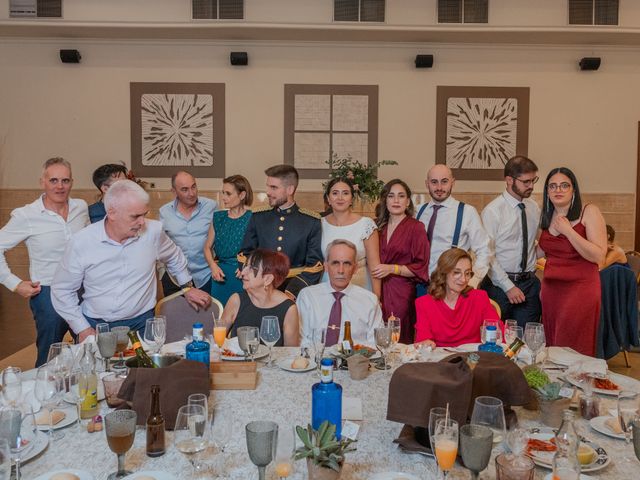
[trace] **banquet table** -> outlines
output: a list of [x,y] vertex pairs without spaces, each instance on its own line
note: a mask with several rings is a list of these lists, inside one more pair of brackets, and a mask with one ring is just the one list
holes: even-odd
[[[189,477],[193,470],[186,457],[173,446],[173,432],[167,432],[166,441],[167,453],[159,458],[148,458],[145,453],[145,427],[138,427],[134,445],[126,456],[126,469],[133,471],[151,470],[172,473],[176,478],[203,478],[242,479],[257,478],[257,469],[248,458],[244,429],[245,424],[253,420],[271,420],[286,428],[309,423],[311,411],[311,386],[319,380],[316,371],[297,373],[285,371],[277,367],[270,369],[260,366],[257,390],[218,390],[210,392],[216,404],[216,415],[231,415],[234,422],[232,439],[222,454],[212,445],[199,457],[207,469],[198,477]],[[334,372],[334,380],[343,386],[343,397],[356,397],[362,401],[363,421],[357,422],[360,426],[356,451],[347,455],[341,480],[368,479],[377,473],[393,471],[407,473],[422,479],[435,479],[437,468],[433,458],[418,454],[404,453],[393,441],[398,435],[403,425],[386,420],[388,389],[391,373],[372,368],[368,378],[358,381],[351,380],[348,371],[339,370]],[[66,437],[50,444],[42,454],[22,466],[23,478],[31,479],[58,469],[73,468],[89,471],[96,480],[106,479],[108,474],[116,470],[116,455],[109,450],[104,432],[87,433],[86,429],[78,431],[73,426],[63,429]],[[622,463],[624,441],[608,437],[591,429],[586,421],[581,419],[576,422],[579,433],[605,448],[612,460],[610,464],[602,470],[588,474],[598,479],[629,479],[630,469]],[[535,419],[537,413],[517,408],[519,422],[522,427],[541,426]],[[283,347],[273,349],[274,360],[299,354],[300,349]],[[306,464],[297,461],[292,479],[307,479]],[[454,478],[470,478],[468,470],[457,464]],[[483,478],[495,478],[493,457]],[[543,479],[550,471],[537,466],[535,479]],[[604,398],[603,408],[615,406],[615,400]],[[268,468],[267,478],[277,479],[272,465]],[[435,352],[430,360],[436,360],[450,353]],[[101,402],[101,415],[110,411],[105,402]],[[502,451],[502,445],[494,448],[494,456]],[[632,468],[640,468],[640,464],[634,458]],[[632,446],[628,454],[633,457]],[[640,382],[635,382],[639,392]]]

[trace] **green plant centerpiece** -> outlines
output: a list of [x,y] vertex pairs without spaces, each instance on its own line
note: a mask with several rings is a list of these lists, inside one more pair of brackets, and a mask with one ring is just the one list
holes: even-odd
[[338,478],[345,460],[345,454],[356,450],[355,446],[351,445],[357,441],[343,437],[339,441],[336,437],[336,426],[328,421],[324,420],[317,430],[314,430],[310,424],[305,428],[300,426],[296,426],[296,432],[303,445],[296,449],[294,460],[299,460],[306,459],[309,475],[309,479],[324,478]]
[[[378,179],[378,170],[379,166],[397,165],[397,162],[392,160],[384,160],[371,165],[367,165],[353,159],[351,155],[347,155],[342,158],[338,157],[337,153],[333,153],[332,158],[326,162],[329,166],[330,170],[329,175],[329,181],[335,178],[346,178],[352,181],[354,185],[355,197],[361,201],[376,202],[379,198],[385,183]],[[325,188],[328,182],[325,182],[322,187]]]

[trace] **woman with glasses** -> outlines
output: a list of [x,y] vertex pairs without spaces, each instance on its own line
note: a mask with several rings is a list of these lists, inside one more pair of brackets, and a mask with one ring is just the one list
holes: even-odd
[[583,207],[577,180],[573,172],[566,167],[552,169],[545,182],[541,220],[542,233],[539,242],[539,256],[546,255],[546,262],[541,290],[542,316],[545,329],[547,346],[568,346],[586,355],[594,356],[597,328],[600,315],[601,291],[598,265],[604,261],[607,249],[606,228],[604,218],[596,205],[590,204]]
[[472,258],[468,252],[459,248],[453,248],[446,251],[439,257],[436,269],[431,275],[428,294],[415,300],[417,318],[416,323],[416,343],[422,343],[432,347],[449,347],[480,342],[480,329],[484,320],[499,320],[499,315],[492,305],[486,292],[469,286],[469,281],[473,277]]
[[237,329],[242,326],[251,326],[260,328],[262,317],[267,316],[277,316],[282,334],[274,346],[299,346],[299,323],[297,307],[285,294],[277,289],[286,278],[289,268],[289,261],[287,256],[279,252],[275,252],[263,249],[256,249],[249,257],[241,272],[241,279],[243,288],[241,292],[232,294],[225,307],[222,316],[222,322],[230,332],[229,337],[237,336]]

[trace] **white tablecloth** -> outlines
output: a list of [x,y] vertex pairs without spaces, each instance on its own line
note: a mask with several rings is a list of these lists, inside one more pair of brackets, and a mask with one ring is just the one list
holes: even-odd
[[[213,391],[212,394],[222,409],[234,418],[235,426],[233,437],[225,453],[221,454],[211,446],[202,457],[202,461],[212,467],[202,478],[247,479],[257,477],[257,470],[250,461],[247,453],[244,429],[246,423],[253,420],[270,420],[278,422],[281,426],[305,425],[310,422],[311,402],[311,386],[319,380],[314,371],[305,373],[290,373],[276,367],[272,370],[259,367],[259,387],[253,391]],[[385,420],[390,373],[372,369],[370,375],[364,381],[352,381],[347,371],[335,371],[334,380],[342,385],[344,396],[361,398],[364,418],[361,423],[356,452],[348,454],[341,480],[369,479],[375,472],[402,471],[426,479],[435,478],[435,460],[421,455],[403,453],[393,442],[403,425]],[[90,434],[85,431],[77,432],[72,427],[64,429],[65,437],[49,446],[43,454],[23,466],[24,479],[29,479],[57,469],[72,468],[87,470],[98,480],[106,479],[109,473],[116,470],[116,456],[109,450],[104,432]],[[133,471],[156,470],[170,472],[178,478],[188,478],[191,466],[186,458],[174,448],[172,432],[167,433],[167,454],[154,460],[145,455],[145,428],[138,428],[134,445],[126,457],[126,468]],[[598,479],[625,479],[635,475],[620,462],[625,443],[592,431],[585,421],[581,420],[577,423],[580,432],[606,449],[613,461],[607,468],[591,474]],[[522,426],[539,426],[534,420],[534,412],[516,409]],[[297,461],[292,479],[306,479],[306,465]],[[275,359],[296,354],[300,349],[276,348],[274,354]],[[550,471],[538,467],[535,478],[541,479]],[[496,478],[492,460],[485,478]],[[270,467],[267,478],[276,479],[275,473]],[[458,465],[457,470],[467,475],[468,471]],[[640,463],[634,463],[635,472],[640,471]],[[103,414],[108,412],[108,408],[102,404]]]

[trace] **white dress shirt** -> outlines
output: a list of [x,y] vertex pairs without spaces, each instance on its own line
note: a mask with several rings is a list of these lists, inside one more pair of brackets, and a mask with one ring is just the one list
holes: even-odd
[[[105,231],[104,220],[91,225],[72,237],[53,279],[51,294],[54,308],[69,324],[76,334],[90,326],[83,315],[93,318],[99,318],[109,322],[133,318],[155,307],[157,285],[155,265],[157,260],[165,263],[169,271],[181,285],[191,280],[184,254],[170,239],[163,230],[161,222],[147,219],[146,224],[138,236],[125,240],[122,244],[110,238]],[[83,301],[79,306],[77,293],[81,286],[84,286]]]
[[[513,282],[509,279],[506,272],[511,273],[521,272],[521,264],[523,240],[522,233],[521,210],[518,206],[520,202],[510,194],[505,191],[486,206],[482,213],[482,218],[485,229],[490,239],[490,244],[495,253],[488,276],[494,284],[506,292],[514,286]],[[524,203],[527,222],[528,244],[527,272],[535,272],[536,259],[535,242],[540,221],[540,209],[534,200],[530,198],[526,198],[521,202]]]
[[[458,247],[465,250],[472,250],[476,257],[473,268],[475,273],[474,282],[479,282],[487,274],[491,261],[492,253],[489,246],[489,239],[483,227],[479,214],[473,206],[465,203]],[[433,205],[439,205],[443,206],[438,211],[432,237],[430,249],[429,275],[435,270],[440,255],[445,251],[451,248],[456,222],[459,201],[451,196],[441,203],[430,201],[419,220],[424,223],[426,230],[433,212]],[[416,215],[421,210],[422,204],[416,208]]]
[[32,203],[12,211],[10,220],[0,231],[0,282],[10,290],[14,291],[22,280],[11,272],[5,258],[6,251],[25,241],[28,250],[30,266],[30,280],[45,286],[51,285],[54,274],[71,236],[89,224],[87,205],[85,201],[80,199],[68,199],[69,209],[66,220],[56,213],[45,208],[43,200],[44,194]]
[[[347,320],[351,322],[351,333],[354,343],[370,346],[375,346],[374,328],[384,327],[378,298],[372,292],[353,284],[351,284],[341,292],[345,294],[341,299],[342,311],[341,328],[338,342],[342,341],[344,330],[344,322]],[[312,344],[312,335],[313,329],[327,327],[331,310],[335,300],[333,294],[334,290],[329,282],[303,288],[297,298],[297,305],[300,316],[301,326],[301,345],[306,346]]]

